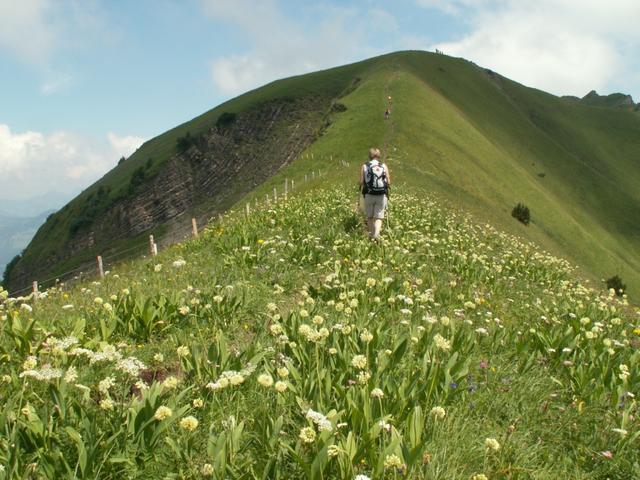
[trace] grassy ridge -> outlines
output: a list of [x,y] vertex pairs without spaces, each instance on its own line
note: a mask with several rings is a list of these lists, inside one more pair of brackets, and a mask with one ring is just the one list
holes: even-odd
[[[299,186],[306,172],[320,168],[328,173],[324,180],[333,184],[354,185],[358,166],[370,145],[387,146],[385,154],[395,174],[396,185],[434,193],[455,207],[472,212],[477,218],[532,240],[545,248],[578,264],[584,274],[600,285],[600,280],[619,273],[635,298],[640,292],[640,171],[636,166],[640,145],[640,118],[637,114],[612,108],[592,107],[530,89],[464,60],[421,52],[400,52],[339,68],[278,81],[229,102],[145,144],[134,156],[70,204],[61,214],[68,219],[81,215],[83,196],[108,183],[115,194],[134,169],[151,156],[158,159],[152,168],[161,168],[162,162],[174,151],[176,138],[189,130],[195,133],[211,124],[222,111],[238,111],[263,100],[289,95],[340,94],[357,77],[361,79],[356,89],[340,100],[349,109],[331,116],[331,123],[324,133],[296,162],[259,188],[245,200],[261,199],[276,186],[280,189],[285,177],[294,178]],[[65,228],[45,225],[25,256],[25,263],[62,247],[66,240]],[[522,201],[533,211],[530,227],[521,226],[510,217],[511,207]],[[387,95],[392,95],[393,113],[386,125],[383,116]],[[351,169],[344,168],[338,161],[349,160]]]
[[[600,280],[620,273],[634,296],[640,293],[640,197],[640,172],[637,168],[637,155],[640,150],[640,118],[629,112],[578,105],[491,74],[464,60],[423,53],[407,52],[384,57],[363,85],[344,100],[350,108],[308,152],[324,158],[331,156],[353,161],[353,168],[348,173],[338,164],[330,181],[355,182],[358,167],[369,145],[389,144],[385,154],[398,182],[409,188],[418,188],[447,199],[454,207],[473,212],[477,218],[526,237],[581,266],[584,273],[600,285]],[[510,211],[517,202],[525,202],[534,213],[530,227],[521,226],[510,217]],[[392,95],[393,113],[387,129],[381,113],[386,106],[386,94]],[[313,168],[310,163],[302,163],[298,170]],[[283,173],[292,176],[296,169]]]

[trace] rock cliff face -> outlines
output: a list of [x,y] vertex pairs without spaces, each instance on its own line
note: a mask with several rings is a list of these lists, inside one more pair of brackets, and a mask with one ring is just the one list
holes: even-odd
[[330,110],[331,98],[307,96],[295,99],[287,98],[274,100],[257,105],[246,111],[229,116],[224,123],[213,125],[200,135],[190,138],[186,145],[175,152],[152,177],[137,185],[127,196],[110,204],[88,224],[82,224],[70,237],[63,248],[39,262],[38,268],[19,261],[7,281],[9,289],[22,288],[34,279],[46,277],[53,267],[83,252],[92,251],[108,252],[109,246],[120,240],[134,237],[162,225],[173,231],[186,227],[193,215],[199,217],[201,226],[208,219],[225,210],[247,193],[294,160],[320,134],[325,122],[325,112]]

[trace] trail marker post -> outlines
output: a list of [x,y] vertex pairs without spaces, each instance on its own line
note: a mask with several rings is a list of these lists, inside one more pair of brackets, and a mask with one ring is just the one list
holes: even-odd
[[156,254],[156,249],[153,247],[155,246],[154,237],[155,236],[151,235],[149,237],[149,248],[151,255],[155,256],[157,253]]
[[38,283],[37,281],[33,281],[32,287],[33,291],[33,297],[34,301],[37,300],[38,296]]
[[199,237],[198,227],[196,218],[192,218],[192,229],[194,239]]
[[103,262],[102,256],[98,255],[100,256],[97,256],[97,266],[100,279],[104,279],[105,275],[104,273]]

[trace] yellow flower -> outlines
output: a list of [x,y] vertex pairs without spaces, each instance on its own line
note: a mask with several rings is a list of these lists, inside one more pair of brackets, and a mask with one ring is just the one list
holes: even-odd
[[499,451],[501,447],[498,441],[494,438],[486,438],[484,442],[485,447],[489,450],[496,452]]
[[305,427],[300,430],[299,436],[300,440],[304,443],[312,443],[315,441],[316,437],[316,433],[314,429],[310,427]]
[[180,421],[180,427],[185,430],[189,431],[193,431],[194,430],[198,427],[199,423],[199,422],[195,417],[191,416],[187,416]]
[[274,387],[278,393],[282,393],[288,389],[288,385],[285,382],[281,381],[277,381]]
[[171,409],[165,406],[160,406],[156,411],[154,415],[154,418],[159,421],[161,421],[172,416],[173,413]]
[[367,364],[367,360],[365,356],[363,355],[356,355],[352,358],[351,365],[361,370],[366,368]]
[[273,385],[274,381],[271,375],[266,373],[262,373],[264,374],[259,375],[257,380],[262,386],[266,387],[270,387]]
[[392,455],[387,455],[384,461],[384,468],[390,468],[401,469],[403,466],[402,460],[396,455],[394,454],[390,454]]
[[214,471],[214,467],[210,464],[207,463],[202,466],[201,471],[202,475],[206,477],[211,476],[213,475]]

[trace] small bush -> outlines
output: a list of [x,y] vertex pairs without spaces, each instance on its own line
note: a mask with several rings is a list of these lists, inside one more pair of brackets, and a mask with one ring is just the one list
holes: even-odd
[[617,275],[616,275],[606,280],[607,289],[614,289],[617,296],[622,296],[626,289],[626,285],[622,283],[621,278]]
[[82,216],[72,221],[69,227],[69,232],[72,237],[76,235],[80,230],[92,224],[94,219],[86,216]]
[[195,137],[192,137],[189,131],[187,131],[184,137],[178,137],[177,142],[177,148],[180,153],[183,153],[187,151],[191,146],[195,144]]
[[530,211],[528,207],[521,203],[518,203],[513,209],[511,213],[512,216],[525,225],[528,225],[530,222]]
[[332,110],[333,112],[337,112],[339,113],[347,111],[347,106],[342,103],[337,102],[332,105]]
[[218,118],[216,122],[216,127],[220,129],[224,129],[228,127],[236,121],[237,117],[237,113],[227,112],[223,112]]
[[146,176],[145,168],[143,167],[138,167],[133,173],[130,182],[130,188],[134,188],[144,183]]

